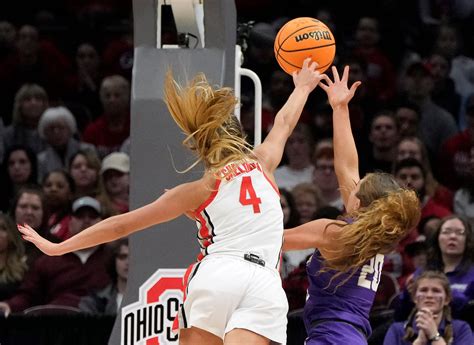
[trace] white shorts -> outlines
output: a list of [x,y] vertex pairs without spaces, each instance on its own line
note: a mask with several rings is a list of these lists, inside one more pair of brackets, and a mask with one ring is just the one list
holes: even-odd
[[180,328],[198,327],[223,339],[226,333],[237,328],[246,329],[263,336],[278,344],[286,344],[286,335],[288,304],[278,272],[272,268],[266,268],[238,257],[226,256],[213,254],[203,260],[188,285],[187,295],[183,306],[178,315]]

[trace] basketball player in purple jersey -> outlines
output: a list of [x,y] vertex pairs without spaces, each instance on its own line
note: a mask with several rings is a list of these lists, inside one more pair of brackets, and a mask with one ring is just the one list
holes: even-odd
[[306,345],[350,344],[355,345],[367,344],[367,337],[372,333],[368,317],[378,286],[385,254],[391,251],[396,243],[408,233],[418,222],[420,211],[418,200],[414,193],[399,186],[391,175],[383,173],[370,173],[360,180],[358,165],[358,155],[351,130],[348,105],[360,83],[355,82],[349,90],[347,84],[349,69],[346,65],[341,79],[336,68],[332,67],[334,81],[324,74],[323,79],[327,84],[319,83],[326,92],[333,111],[334,166],[347,214],[342,220],[319,219],[285,231],[284,250],[298,250],[310,248],[317,248],[307,265],[309,284],[307,301],[304,310],[304,320],[308,335]]

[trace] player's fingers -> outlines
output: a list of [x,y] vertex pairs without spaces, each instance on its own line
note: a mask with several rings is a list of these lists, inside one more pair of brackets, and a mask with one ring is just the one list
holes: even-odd
[[339,82],[340,80],[339,74],[336,67],[334,66],[332,66],[332,70],[334,79],[334,82]]
[[25,234],[25,235],[30,233],[30,230],[27,228],[19,224],[17,224],[17,227],[19,231],[23,234]]
[[318,67],[319,66],[317,62],[310,60],[312,61],[310,65],[309,66],[310,70],[312,71],[316,71]]
[[332,80],[325,74],[323,74],[322,76],[321,74],[322,80],[323,80],[328,84],[326,85],[330,85],[329,86],[333,84]]
[[347,64],[344,68],[343,72],[342,81],[347,83],[348,79],[349,71],[349,67]]
[[330,87],[323,82],[324,81],[320,81],[319,86],[325,91],[327,91],[329,88]]
[[356,90],[361,84],[361,82],[359,81],[355,81],[357,82],[354,82],[350,89],[350,91],[353,95],[354,94]]
[[309,57],[307,58],[303,61],[303,69],[306,68],[308,68],[310,61],[311,61],[313,60]]

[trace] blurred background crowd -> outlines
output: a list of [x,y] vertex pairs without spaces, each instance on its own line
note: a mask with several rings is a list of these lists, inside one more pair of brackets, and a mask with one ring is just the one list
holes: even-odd
[[[14,313],[26,312],[40,305],[64,306],[81,312],[115,314],[125,288],[128,269],[128,242],[124,241],[61,257],[44,257],[19,237],[15,224],[28,224],[55,241],[62,241],[100,220],[128,210],[130,162],[130,87],[133,62],[133,18],[131,0],[43,1],[32,3],[18,0],[0,13],[0,267],[0,306]],[[447,277],[452,294],[450,305],[454,317],[473,323],[469,313],[474,297],[474,4],[472,0],[370,0],[361,2],[294,0],[236,0],[238,19],[238,40],[244,47],[244,66],[258,73],[263,85],[263,138],[268,133],[275,115],[293,89],[292,77],[281,70],[274,59],[273,42],[280,27],[290,19],[303,16],[318,18],[329,26],[337,40],[336,66],[350,65],[350,79],[363,81],[350,105],[351,123],[359,153],[361,175],[373,171],[391,172],[400,183],[416,190],[422,205],[422,217],[418,226],[386,257],[371,321],[375,331],[371,341],[380,344],[391,322],[406,320],[414,306],[409,293],[415,278],[427,270],[439,271]],[[322,90],[315,90],[308,102],[301,119],[285,148],[285,157],[275,175],[280,191],[286,229],[318,218],[338,218],[344,211],[334,171],[332,139],[332,111]],[[305,266],[310,250],[284,253],[282,270],[283,284],[290,303],[290,317],[298,318],[305,301],[307,282]],[[241,120],[249,141],[253,142],[253,92],[249,82],[243,79]],[[163,12],[162,43],[177,44],[178,38],[171,10],[165,6]],[[289,344],[304,339],[304,328],[289,334]]]

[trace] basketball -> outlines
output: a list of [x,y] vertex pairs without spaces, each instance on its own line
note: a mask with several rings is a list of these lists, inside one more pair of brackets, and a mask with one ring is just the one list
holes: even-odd
[[274,51],[276,59],[281,67],[286,73],[290,74],[301,69],[305,59],[309,57],[319,64],[318,71],[322,73],[331,66],[335,55],[336,47],[335,40],[333,34],[325,24],[317,19],[306,17],[300,17],[289,21],[280,29],[275,39],[274,46]]

